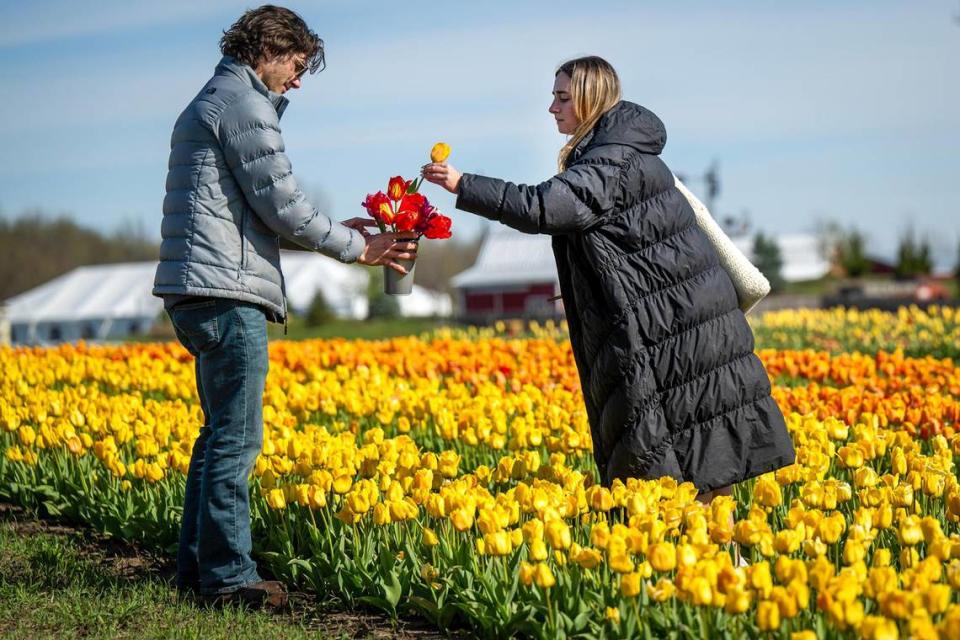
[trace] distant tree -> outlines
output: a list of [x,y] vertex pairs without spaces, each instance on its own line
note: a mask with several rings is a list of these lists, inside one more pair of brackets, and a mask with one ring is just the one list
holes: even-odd
[[755,265],[764,275],[770,283],[772,292],[778,292],[783,290],[785,282],[782,276],[783,261],[780,249],[775,240],[766,236],[762,232],[758,232],[754,238],[753,253]]
[[315,294],[308,309],[304,319],[307,326],[314,327],[320,326],[328,323],[336,317],[326,300],[321,290],[318,289]]
[[450,279],[457,274],[465,270],[474,264],[479,253],[481,242],[479,237],[469,241],[454,237],[447,240],[436,240],[422,239],[419,243],[417,261],[417,284],[433,290],[446,292],[450,291]]
[[958,241],[958,247],[957,260],[954,271],[954,275],[957,282],[958,293],[960,290],[960,241]]
[[157,260],[159,256],[159,245],[148,238],[142,227],[127,224],[111,236],[81,226],[65,215],[53,217],[39,210],[30,210],[13,219],[0,216],[0,301],[40,285],[81,265],[136,261]]
[[932,269],[932,261],[930,244],[926,238],[918,241],[912,225],[902,234],[899,242],[895,272],[898,277],[907,278],[930,273]]
[[837,249],[837,260],[848,277],[859,277],[865,274],[869,268],[869,264],[864,252],[865,236],[856,229],[852,229],[839,238]]
[[384,293],[384,283],[383,268],[379,267],[370,270],[371,276],[369,280],[368,291],[368,319],[389,318],[394,318],[399,317],[400,313],[399,304],[395,296]]

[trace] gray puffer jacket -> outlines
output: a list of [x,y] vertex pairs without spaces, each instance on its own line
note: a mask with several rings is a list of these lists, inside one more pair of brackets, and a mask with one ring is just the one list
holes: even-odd
[[177,119],[172,136],[163,213],[160,259],[152,294],[159,296],[200,296],[229,298],[260,304],[278,322],[286,317],[283,277],[280,264],[281,238],[301,248],[322,253],[343,262],[354,262],[365,248],[362,234],[328,218],[307,201],[292,173],[278,123],[288,100],[268,90],[251,67],[224,56],[211,79]]

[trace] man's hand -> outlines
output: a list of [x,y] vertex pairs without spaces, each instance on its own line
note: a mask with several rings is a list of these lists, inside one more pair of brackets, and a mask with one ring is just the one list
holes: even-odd
[[421,174],[423,178],[442,187],[452,193],[458,193],[461,176],[461,173],[454,167],[445,163],[430,163],[423,166],[421,170]]
[[366,237],[371,235],[369,231],[367,231],[367,227],[377,227],[377,222],[370,218],[357,217],[341,222],[343,225],[360,232],[360,233]]
[[417,253],[417,234],[412,232],[404,232],[398,233],[389,232],[375,235],[369,234],[365,236],[366,246],[357,261],[362,264],[371,266],[380,265],[385,265],[405,275],[407,272],[405,268],[396,262],[396,260],[415,260]]

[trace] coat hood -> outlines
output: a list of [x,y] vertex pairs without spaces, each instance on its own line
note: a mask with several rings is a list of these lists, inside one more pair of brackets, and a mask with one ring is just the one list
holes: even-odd
[[619,144],[629,146],[643,153],[659,155],[665,146],[667,136],[664,124],[653,112],[637,104],[627,101],[621,101],[601,117],[586,143],[590,146],[596,146],[608,144]]

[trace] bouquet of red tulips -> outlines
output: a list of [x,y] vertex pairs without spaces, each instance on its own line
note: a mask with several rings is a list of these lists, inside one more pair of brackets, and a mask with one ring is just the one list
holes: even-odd
[[[451,219],[438,211],[427,198],[418,192],[423,179],[407,180],[400,176],[396,176],[389,179],[386,192],[380,191],[368,195],[362,205],[370,216],[376,221],[381,232],[413,232],[430,239],[445,239],[451,237]],[[392,270],[386,269],[386,293],[400,294],[409,293],[412,285],[412,261],[407,275],[399,279]],[[436,143],[431,152],[431,159],[435,162],[442,162],[449,154],[449,146],[444,143]]]
[[408,232],[412,231],[431,239],[445,239],[451,237],[451,219],[440,213],[418,190],[422,180],[405,180],[401,175],[390,178],[386,192],[380,191],[368,195],[363,204],[368,213],[378,224],[381,231]]

